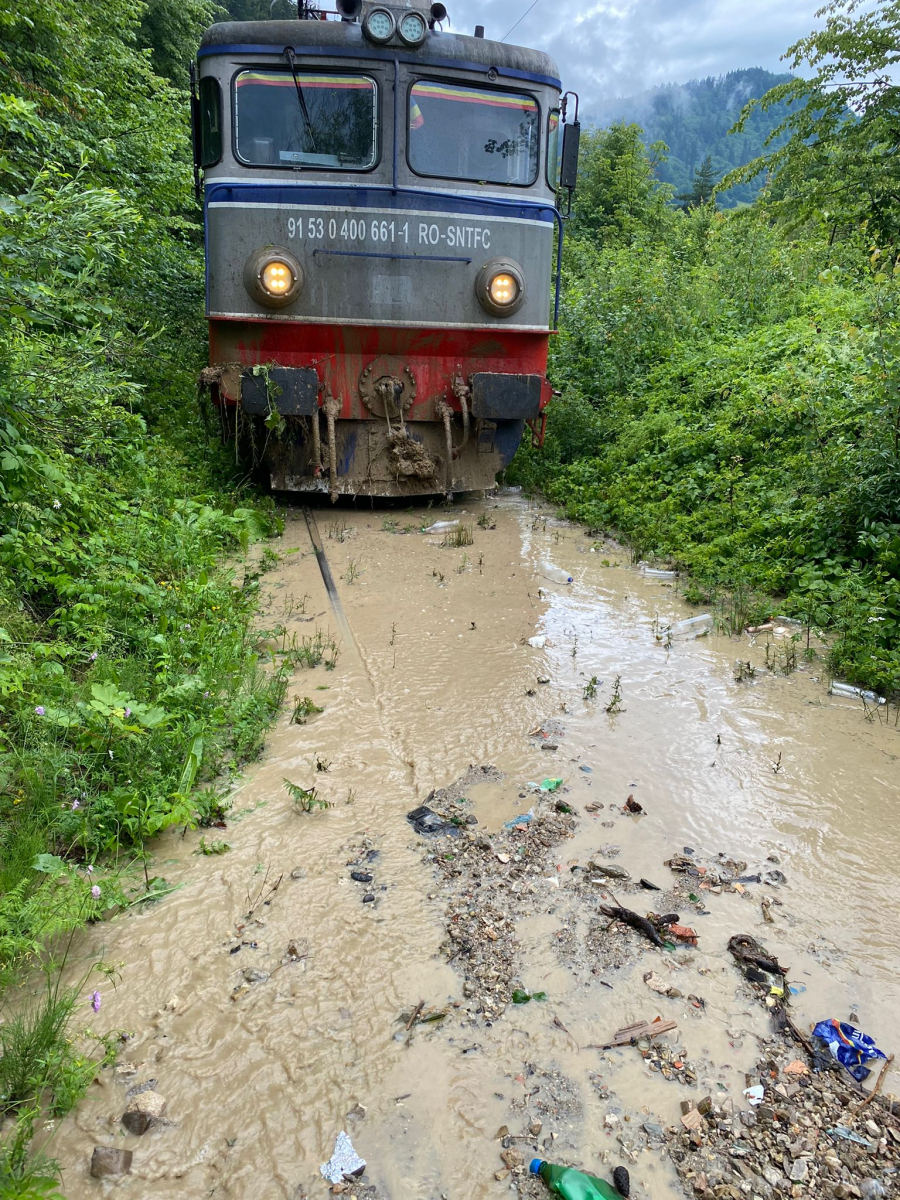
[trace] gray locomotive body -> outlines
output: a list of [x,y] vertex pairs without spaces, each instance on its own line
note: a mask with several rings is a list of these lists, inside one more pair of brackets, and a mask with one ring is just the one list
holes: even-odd
[[199,52],[199,92],[194,105],[196,158],[203,171],[210,361],[205,377],[229,426],[248,437],[276,489],[377,495],[410,495],[488,487],[513,455],[527,423],[541,436],[541,412],[551,393],[545,377],[550,324],[552,255],[561,227],[556,205],[560,86],[552,60],[539,52],[433,29],[426,11],[370,3],[356,19],[222,23],[208,29]]

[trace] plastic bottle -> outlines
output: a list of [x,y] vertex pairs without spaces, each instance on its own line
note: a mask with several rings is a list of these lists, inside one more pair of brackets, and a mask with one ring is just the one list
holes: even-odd
[[677,636],[691,638],[702,636],[712,631],[714,627],[714,618],[709,614],[703,614],[675,623],[672,627],[672,633]]
[[614,1186],[596,1177],[571,1168],[552,1164],[535,1158],[530,1165],[530,1172],[540,1177],[552,1192],[568,1200],[621,1200],[621,1195]]
[[548,562],[541,563],[541,572],[545,577],[554,582],[565,584],[571,584],[574,578],[566,571],[559,568]]

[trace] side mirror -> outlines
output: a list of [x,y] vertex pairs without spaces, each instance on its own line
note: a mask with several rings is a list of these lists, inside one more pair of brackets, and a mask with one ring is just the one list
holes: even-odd
[[577,182],[580,135],[580,123],[576,121],[563,125],[563,137],[559,181],[560,187],[568,190],[570,194],[575,190]]

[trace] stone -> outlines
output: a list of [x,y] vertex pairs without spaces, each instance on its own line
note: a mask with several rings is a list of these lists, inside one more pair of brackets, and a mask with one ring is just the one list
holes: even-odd
[[808,1177],[809,1171],[808,1161],[800,1157],[791,1165],[789,1177],[792,1183],[804,1183]]
[[529,1124],[528,1129],[530,1136],[536,1137],[542,1132],[542,1121],[538,1120],[534,1120]]
[[871,1119],[867,1119],[865,1123],[865,1127],[867,1131],[872,1137],[877,1139],[881,1137],[881,1130],[877,1123]]
[[133,1157],[132,1151],[118,1148],[96,1146],[93,1150],[90,1167],[90,1173],[92,1177],[99,1178],[125,1175],[130,1174]]
[[766,1182],[774,1188],[783,1186],[784,1182],[784,1175],[772,1165],[764,1165],[762,1168],[762,1175]]
[[166,1106],[166,1100],[157,1092],[150,1090],[134,1097],[129,1103],[120,1121],[128,1131],[137,1135],[142,1135],[155,1126],[160,1123]]
[[619,1117],[614,1113],[607,1113],[604,1119],[604,1124],[606,1128],[612,1129],[618,1126],[620,1123]]
[[246,981],[251,984],[256,983],[263,983],[267,981],[270,975],[267,972],[254,968],[246,968],[243,972],[243,976]]
[[859,1188],[863,1200],[880,1200],[887,1195],[884,1185],[879,1181],[873,1178],[869,1178],[862,1181]]
[[588,864],[588,870],[596,874],[609,878],[627,880],[630,878],[629,872],[622,867],[611,863],[601,863],[591,860]]

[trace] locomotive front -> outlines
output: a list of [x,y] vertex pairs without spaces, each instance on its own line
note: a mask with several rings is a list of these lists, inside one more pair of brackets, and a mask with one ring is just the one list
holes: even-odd
[[405,496],[488,488],[513,456],[528,422],[537,437],[550,389],[545,377],[550,321],[553,248],[560,219],[556,209],[560,90],[555,64],[542,53],[434,29],[441,4],[428,11],[369,3],[356,15],[353,0],[343,0],[343,18],[218,24],[208,29],[199,52],[199,85],[194,107],[196,160],[204,175],[210,368],[203,374],[228,427],[247,439],[275,489],[386,496]]

